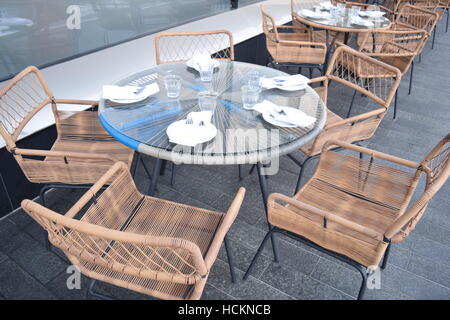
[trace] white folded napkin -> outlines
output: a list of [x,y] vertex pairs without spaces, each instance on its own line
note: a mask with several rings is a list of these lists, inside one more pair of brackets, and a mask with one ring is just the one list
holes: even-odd
[[333,6],[333,4],[329,1],[324,2],[320,3],[320,7],[324,9],[330,11]]
[[155,94],[159,92],[159,87],[157,83],[153,83],[148,85],[144,88],[136,86],[122,86],[124,87],[113,85],[107,85],[103,86],[102,97],[105,99],[118,100],[126,102],[127,100],[134,101],[143,99],[151,95]]
[[351,24],[363,26],[368,27],[374,27],[374,23],[370,21],[362,19],[362,18],[355,16],[354,16],[350,18],[350,22]]
[[287,107],[277,105],[267,100],[265,100],[258,104],[253,107],[253,110],[265,114],[269,114],[276,120],[287,124],[291,124],[299,126],[306,127],[312,124],[316,121],[316,118],[308,115],[302,111],[298,109]]
[[360,11],[359,14],[362,18],[363,17],[380,18],[386,14],[386,12],[378,11],[374,11],[368,10],[366,11]]
[[[174,122],[167,128],[166,132],[169,138],[169,141],[176,144],[192,147],[196,146],[197,144],[206,142],[214,138],[217,134],[217,128],[211,123],[212,111],[202,111],[200,112],[192,112],[187,115],[186,119]],[[192,120],[192,123],[188,123],[188,119]]]
[[205,123],[210,123],[211,121],[212,115],[213,115],[211,111],[202,111],[198,112],[190,112],[187,116],[187,118],[192,120],[193,124],[198,125],[203,121]]
[[308,9],[302,9],[300,12],[302,16],[315,19],[329,19],[331,18],[331,14],[327,12],[319,12]]
[[261,78],[261,86],[264,88],[269,89],[279,87],[277,88],[284,87],[290,87],[305,86],[309,83],[310,79],[300,74],[296,74],[298,75],[286,76],[280,76],[272,78]]

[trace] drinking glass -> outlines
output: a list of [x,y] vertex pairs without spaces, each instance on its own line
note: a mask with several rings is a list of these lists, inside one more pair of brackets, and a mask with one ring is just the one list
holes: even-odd
[[260,74],[258,71],[252,71],[248,73],[247,84],[251,86],[259,87],[259,88],[261,87]]
[[213,69],[213,64],[209,63],[205,63],[205,64],[198,64],[201,81],[205,82],[209,82],[212,80],[214,68]]
[[201,111],[210,111],[214,113],[216,107],[218,95],[216,92],[208,91],[202,91],[198,93],[198,103]]
[[177,75],[171,74],[164,77],[164,82],[168,98],[177,98],[180,96],[181,86],[181,77]]
[[248,110],[252,110],[255,104],[257,104],[259,100],[259,97],[261,89],[258,87],[250,85],[245,85],[241,87],[242,98],[243,108]]

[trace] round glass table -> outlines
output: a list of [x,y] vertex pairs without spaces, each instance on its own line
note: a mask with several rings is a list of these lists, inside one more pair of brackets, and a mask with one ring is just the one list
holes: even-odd
[[[294,91],[282,91],[278,89],[262,90],[260,100],[267,100],[281,106],[287,106],[299,109],[316,119],[310,127],[278,127],[266,122],[258,112],[242,108],[241,87],[247,83],[249,72],[257,71],[261,77],[273,77],[287,74],[278,70],[241,62],[220,61],[220,65],[216,68],[211,83],[201,82],[198,72],[182,63],[160,65],[142,72],[136,73],[114,84],[121,86],[129,85],[144,86],[156,82],[161,91],[140,102],[128,104],[118,104],[102,98],[99,104],[99,118],[103,126],[114,138],[138,152],[156,158],[149,194],[153,194],[162,159],[176,163],[218,165],[257,164],[258,174],[265,170],[261,164],[298,149],[316,136],[324,126],[326,119],[326,106],[314,89],[309,86],[302,90]],[[205,143],[190,147],[178,145],[169,141],[166,131],[169,125],[176,121],[185,119],[190,112],[200,111],[198,103],[198,93],[205,90],[214,91],[219,95],[212,122],[218,130],[215,138]],[[164,77],[169,74],[175,74],[181,77],[182,85],[180,97],[176,99],[168,98],[164,83]],[[264,198],[266,192],[262,189]]]

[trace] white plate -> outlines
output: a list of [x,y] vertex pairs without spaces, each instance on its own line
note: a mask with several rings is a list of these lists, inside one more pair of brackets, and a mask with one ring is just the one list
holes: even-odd
[[322,12],[318,13],[314,11],[307,9],[302,9],[300,13],[301,15],[310,19],[319,20],[326,20],[331,18],[332,17],[330,13],[326,12]]
[[[304,125],[299,125],[286,122],[275,119],[271,114],[272,113],[264,112],[262,115],[263,119],[267,122],[273,125],[281,127],[307,127],[313,124],[316,120],[313,118],[315,120],[311,120],[311,122],[305,122]],[[278,107],[284,109],[289,109],[289,113],[298,113],[299,117],[303,117],[305,113],[301,111],[301,110],[289,107]]]
[[146,96],[145,96],[134,99],[107,99],[110,100],[112,102],[120,104],[127,104],[136,103],[144,100],[150,96],[150,95]]
[[[194,67],[194,64],[192,60],[193,59],[186,61],[186,65],[191,68],[196,69],[194,70],[199,71],[196,64]],[[216,60],[213,59],[212,61],[213,67],[214,69],[220,66],[220,62]]]
[[380,18],[384,16],[386,13],[387,12],[377,11],[360,11],[359,14],[362,18],[363,17]]
[[167,128],[166,132],[169,138],[169,141],[176,144],[194,147],[195,145],[207,142],[213,139],[217,134],[217,128],[211,123],[205,123],[204,127],[194,124],[186,124],[186,120],[181,120],[173,123]]
[[[112,97],[111,90],[118,90],[114,88],[117,86],[112,86],[108,85],[103,87],[103,91],[102,94],[103,98],[119,104],[129,104],[139,102],[144,100],[160,91],[158,84],[156,82],[145,86],[144,90],[137,95],[131,92],[127,92],[126,99],[116,98]],[[141,87],[133,86],[128,86],[127,91],[132,90],[137,90]],[[120,91],[126,88],[120,88]],[[134,94],[135,98],[132,98]]]

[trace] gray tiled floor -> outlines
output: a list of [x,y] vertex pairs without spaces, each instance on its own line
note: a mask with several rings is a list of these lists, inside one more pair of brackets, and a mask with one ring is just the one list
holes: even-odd
[[[317,251],[288,239],[281,238],[280,244],[281,264],[273,263],[270,247],[264,251],[251,277],[245,282],[241,280],[231,284],[223,248],[212,271],[203,295],[203,299],[355,299],[359,285],[359,275],[349,267]],[[448,78],[448,66],[450,47],[450,34],[443,33],[444,26],[440,25],[435,51],[431,51],[428,43],[421,63],[416,65],[414,91],[411,96],[406,95],[409,76],[404,77],[400,90],[400,103],[399,120],[391,120],[392,112],[385,118],[376,134],[366,146],[415,161],[421,160],[437,141],[449,132],[450,114],[450,82]],[[382,288],[378,290],[367,290],[366,299],[450,299],[450,201],[449,196],[450,182],[436,197],[416,229],[407,240],[393,247],[390,263],[382,273]],[[159,197],[202,207],[226,210],[240,184],[247,188],[247,195],[238,219],[231,228],[229,236],[240,280],[266,232],[265,219],[256,175],[248,176],[240,183],[237,177],[237,167],[226,167],[178,166],[175,184],[172,188],[169,182],[170,171],[160,178],[158,189]],[[66,285],[66,263],[62,254],[46,251],[43,244],[43,236],[40,227],[20,210],[0,221],[0,299],[83,299],[85,290],[67,290]],[[299,170],[287,159],[283,157],[279,174],[269,179],[270,190],[290,194],[293,190]],[[49,207],[62,213],[80,196],[80,192],[70,191],[52,191],[49,195]],[[352,94],[336,86],[332,88],[329,103],[329,108],[343,116]],[[106,284],[99,284],[99,291],[121,299],[142,299],[147,297]],[[367,100],[359,96],[354,114],[368,110]],[[146,190],[148,182],[140,170],[136,181],[141,190]],[[306,171],[307,177],[312,174],[315,164],[311,164]],[[83,279],[82,288],[86,288],[87,279]]]

